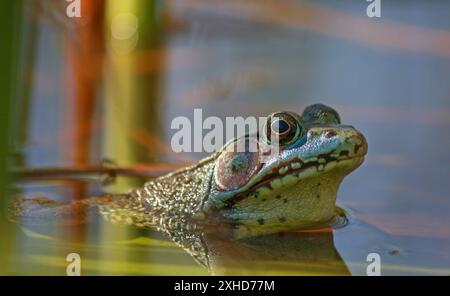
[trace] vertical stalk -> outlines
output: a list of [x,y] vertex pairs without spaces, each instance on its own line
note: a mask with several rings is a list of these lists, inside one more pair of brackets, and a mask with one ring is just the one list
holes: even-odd
[[[0,105],[0,232],[4,237],[8,237],[7,231],[10,229],[5,223],[4,219],[6,212],[6,205],[9,193],[8,186],[10,180],[8,172],[8,167],[11,144],[11,103],[15,98],[15,92],[21,87],[18,83],[18,54],[20,50],[21,34],[22,12],[23,4],[22,0],[17,0],[13,1],[3,1],[0,5],[0,35],[2,39],[2,46],[0,46],[0,90],[1,94]],[[0,239],[0,274],[4,274],[8,272],[8,262],[6,262],[12,246],[4,239]]]
[[[105,136],[103,144],[103,150],[106,157],[121,166],[155,161],[158,157],[155,151],[150,149],[135,138],[142,130],[156,137],[158,135],[160,114],[160,92],[162,55],[152,53],[161,51],[161,1],[155,0],[131,0],[127,1],[117,0],[109,0],[107,5],[106,22],[107,57],[108,62],[105,80]],[[137,71],[142,55],[149,54],[157,67],[147,72]],[[137,185],[125,180],[118,179],[115,186],[114,191],[122,191]]]

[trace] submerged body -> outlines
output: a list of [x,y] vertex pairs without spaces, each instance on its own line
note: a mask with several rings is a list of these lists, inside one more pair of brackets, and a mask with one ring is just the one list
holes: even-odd
[[[327,106],[318,104],[307,107],[301,116],[290,112],[275,112],[269,117],[264,131],[257,135],[249,135],[230,141],[224,148],[201,161],[197,165],[171,173],[148,182],[142,188],[131,190],[128,194],[86,200],[84,204],[99,206],[102,216],[113,222],[122,222],[142,227],[158,227],[172,235],[173,229],[199,227],[206,225],[229,225],[234,237],[240,238],[296,229],[312,228],[330,221],[335,213],[336,194],[342,179],[362,163],[367,150],[367,144],[364,136],[351,126],[341,125],[338,113]],[[33,211],[22,207],[27,204],[23,201],[15,205],[13,215],[18,217],[33,215]],[[54,214],[63,207],[36,200],[40,205],[51,206],[34,212]],[[246,147],[242,152],[238,147]]]

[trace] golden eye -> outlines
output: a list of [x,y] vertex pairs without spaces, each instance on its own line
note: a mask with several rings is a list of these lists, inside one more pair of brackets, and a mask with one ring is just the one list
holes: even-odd
[[269,143],[278,142],[282,145],[286,145],[291,143],[298,138],[301,133],[301,126],[298,120],[292,115],[286,112],[279,112],[271,115],[268,119],[265,130],[266,138]]

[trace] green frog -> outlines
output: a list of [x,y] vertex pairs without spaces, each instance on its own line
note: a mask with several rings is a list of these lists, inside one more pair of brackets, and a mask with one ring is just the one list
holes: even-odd
[[43,220],[50,216],[61,218],[81,209],[98,208],[103,217],[114,223],[124,223],[142,227],[159,228],[194,251],[199,243],[187,237],[194,232],[207,226],[216,230],[227,229],[227,233],[238,239],[294,230],[322,227],[331,221],[336,214],[336,197],[338,189],[344,177],[361,165],[368,148],[365,137],[352,126],[341,124],[340,115],[333,109],[320,103],[306,107],[302,115],[291,112],[276,112],[270,115],[263,130],[255,134],[248,134],[229,142],[221,149],[193,166],[173,172],[149,181],[141,187],[120,195],[107,195],[80,200],[64,205],[42,198],[16,200],[12,206],[11,212],[14,220],[29,218]]

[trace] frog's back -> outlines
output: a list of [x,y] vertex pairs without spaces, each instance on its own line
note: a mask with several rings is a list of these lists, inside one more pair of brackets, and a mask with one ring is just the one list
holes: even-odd
[[211,185],[211,180],[213,172],[215,156],[213,155],[201,161],[197,164],[157,178],[146,183],[143,187],[131,190],[121,199],[114,203],[100,205],[100,213],[108,220],[115,223],[121,223],[132,224],[141,227],[148,227],[157,226],[163,223],[185,223],[193,216],[200,213],[204,202],[208,197]]

